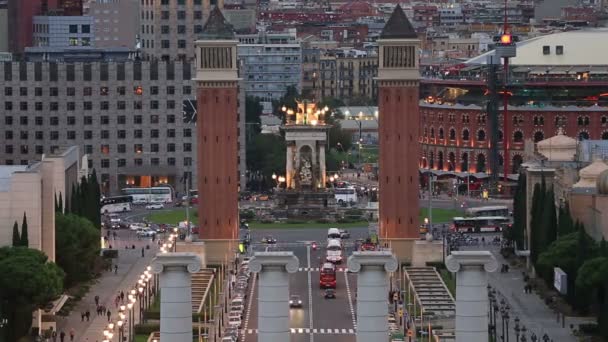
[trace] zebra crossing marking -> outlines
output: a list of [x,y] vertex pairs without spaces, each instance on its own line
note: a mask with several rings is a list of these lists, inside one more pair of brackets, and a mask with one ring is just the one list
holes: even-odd
[[[303,268],[299,268],[298,271],[301,272],[320,272],[320,268],[309,268],[305,267]],[[341,268],[336,268],[336,271],[339,272],[344,272],[344,273],[348,272],[348,269],[344,267],[339,267]]]
[[[316,329],[304,328],[290,328],[290,334],[322,334],[345,335],[351,335],[356,333],[355,329],[335,328],[336,329],[329,328],[325,329],[325,328]],[[250,335],[254,334],[258,334],[258,329],[249,329],[241,331],[244,335],[246,333]]]

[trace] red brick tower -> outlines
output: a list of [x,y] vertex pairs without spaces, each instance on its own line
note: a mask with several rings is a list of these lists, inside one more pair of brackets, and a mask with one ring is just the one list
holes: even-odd
[[419,172],[418,168],[419,150],[418,136],[419,124],[419,69],[418,52],[420,44],[415,31],[400,6],[397,5],[379,38],[379,62],[378,83],[380,164],[379,185],[380,189],[379,208],[379,238],[390,245],[401,260],[412,260],[413,241],[419,238]]
[[196,78],[197,86],[197,185],[200,199],[198,206],[199,237],[205,242],[207,262],[222,261],[233,249],[238,238],[238,184],[239,180],[237,155],[238,87],[237,58],[237,45],[232,28],[226,21],[217,6],[210,14],[200,39],[196,42],[197,70]]

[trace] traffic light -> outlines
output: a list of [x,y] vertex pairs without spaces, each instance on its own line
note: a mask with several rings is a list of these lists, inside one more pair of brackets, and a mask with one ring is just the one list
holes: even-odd
[[511,45],[517,42],[519,42],[519,37],[514,35],[508,34],[504,34],[500,35],[497,35],[493,37],[493,42],[498,43],[502,45]]
[[500,39],[500,42],[503,44],[511,44],[512,42],[512,36],[509,34],[503,34]]

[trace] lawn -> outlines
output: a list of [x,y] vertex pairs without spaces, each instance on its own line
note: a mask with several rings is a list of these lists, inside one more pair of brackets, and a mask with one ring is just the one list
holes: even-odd
[[[282,228],[328,228],[332,227],[341,228],[347,228],[367,226],[368,221],[360,221],[349,223],[317,223],[313,222],[309,223],[270,223],[250,222],[250,228],[255,229]],[[164,223],[173,225],[177,225],[181,221],[185,221],[185,209],[180,208],[178,209],[157,211],[152,213],[148,216],[148,221],[155,223]],[[461,212],[457,210],[447,209],[437,209],[432,209],[433,218],[433,222],[440,223],[451,222],[454,216],[460,216]],[[421,224],[427,215],[427,208],[421,208],[419,217]],[[194,210],[190,210],[190,214],[192,223],[197,225],[197,217],[194,216]]]

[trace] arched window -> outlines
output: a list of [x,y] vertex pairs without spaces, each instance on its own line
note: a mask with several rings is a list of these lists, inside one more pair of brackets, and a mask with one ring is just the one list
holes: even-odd
[[542,141],[544,138],[544,133],[541,131],[536,131],[534,134],[534,142],[537,143],[540,141]]
[[477,132],[477,140],[480,141],[485,141],[486,137],[486,134],[484,130],[482,129]]
[[608,131],[604,131],[602,134],[601,139],[604,140],[608,140]]
[[438,162],[437,163],[437,169],[439,170],[443,170],[443,152],[439,151],[437,155]]
[[434,128],[431,128],[430,131],[430,138],[433,139],[435,138],[435,133]]
[[450,137],[449,135],[450,140],[456,140],[456,136],[455,129],[451,128],[450,131]]
[[444,130],[443,128],[439,128],[438,134],[438,138],[440,139],[444,139]]
[[522,131],[518,131],[520,130],[516,131],[515,131],[513,135],[513,141],[516,142],[523,142],[524,139]]
[[462,140],[465,141],[469,141],[469,131],[468,129],[464,129],[462,132]]
[[499,142],[503,140],[503,132],[504,131],[500,130],[498,132],[498,140]]
[[604,125],[608,123],[608,116],[602,116],[601,119],[601,124]]
[[469,157],[467,152],[466,152],[462,154],[461,161],[461,172],[468,172],[469,166]]
[[477,155],[477,163],[476,172],[485,172],[486,168],[486,162],[485,155],[481,153]]
[[426,138],[427,138],[428,134],[428,131],[426,127],[424,129],[423,137]]
[[421,164],[423,168],[426,168],[427,166],[427,158],[423,156],[422,158],[422,162]]
[[434,168],[434,153],[432,152],[430,152],[429,157],[429,168]]
[[498,157],[498,164],[499,166],[503,166],[504,160],[503,161],[503,156],[499,154]]
[[589,138],[589,133],[586,131],[582,131],[580,132],[579,133],[579,140],[588,140]]
[[454,171],[455,169],[455,156],[454,152],[450,152],[448,155],[448,171]]

